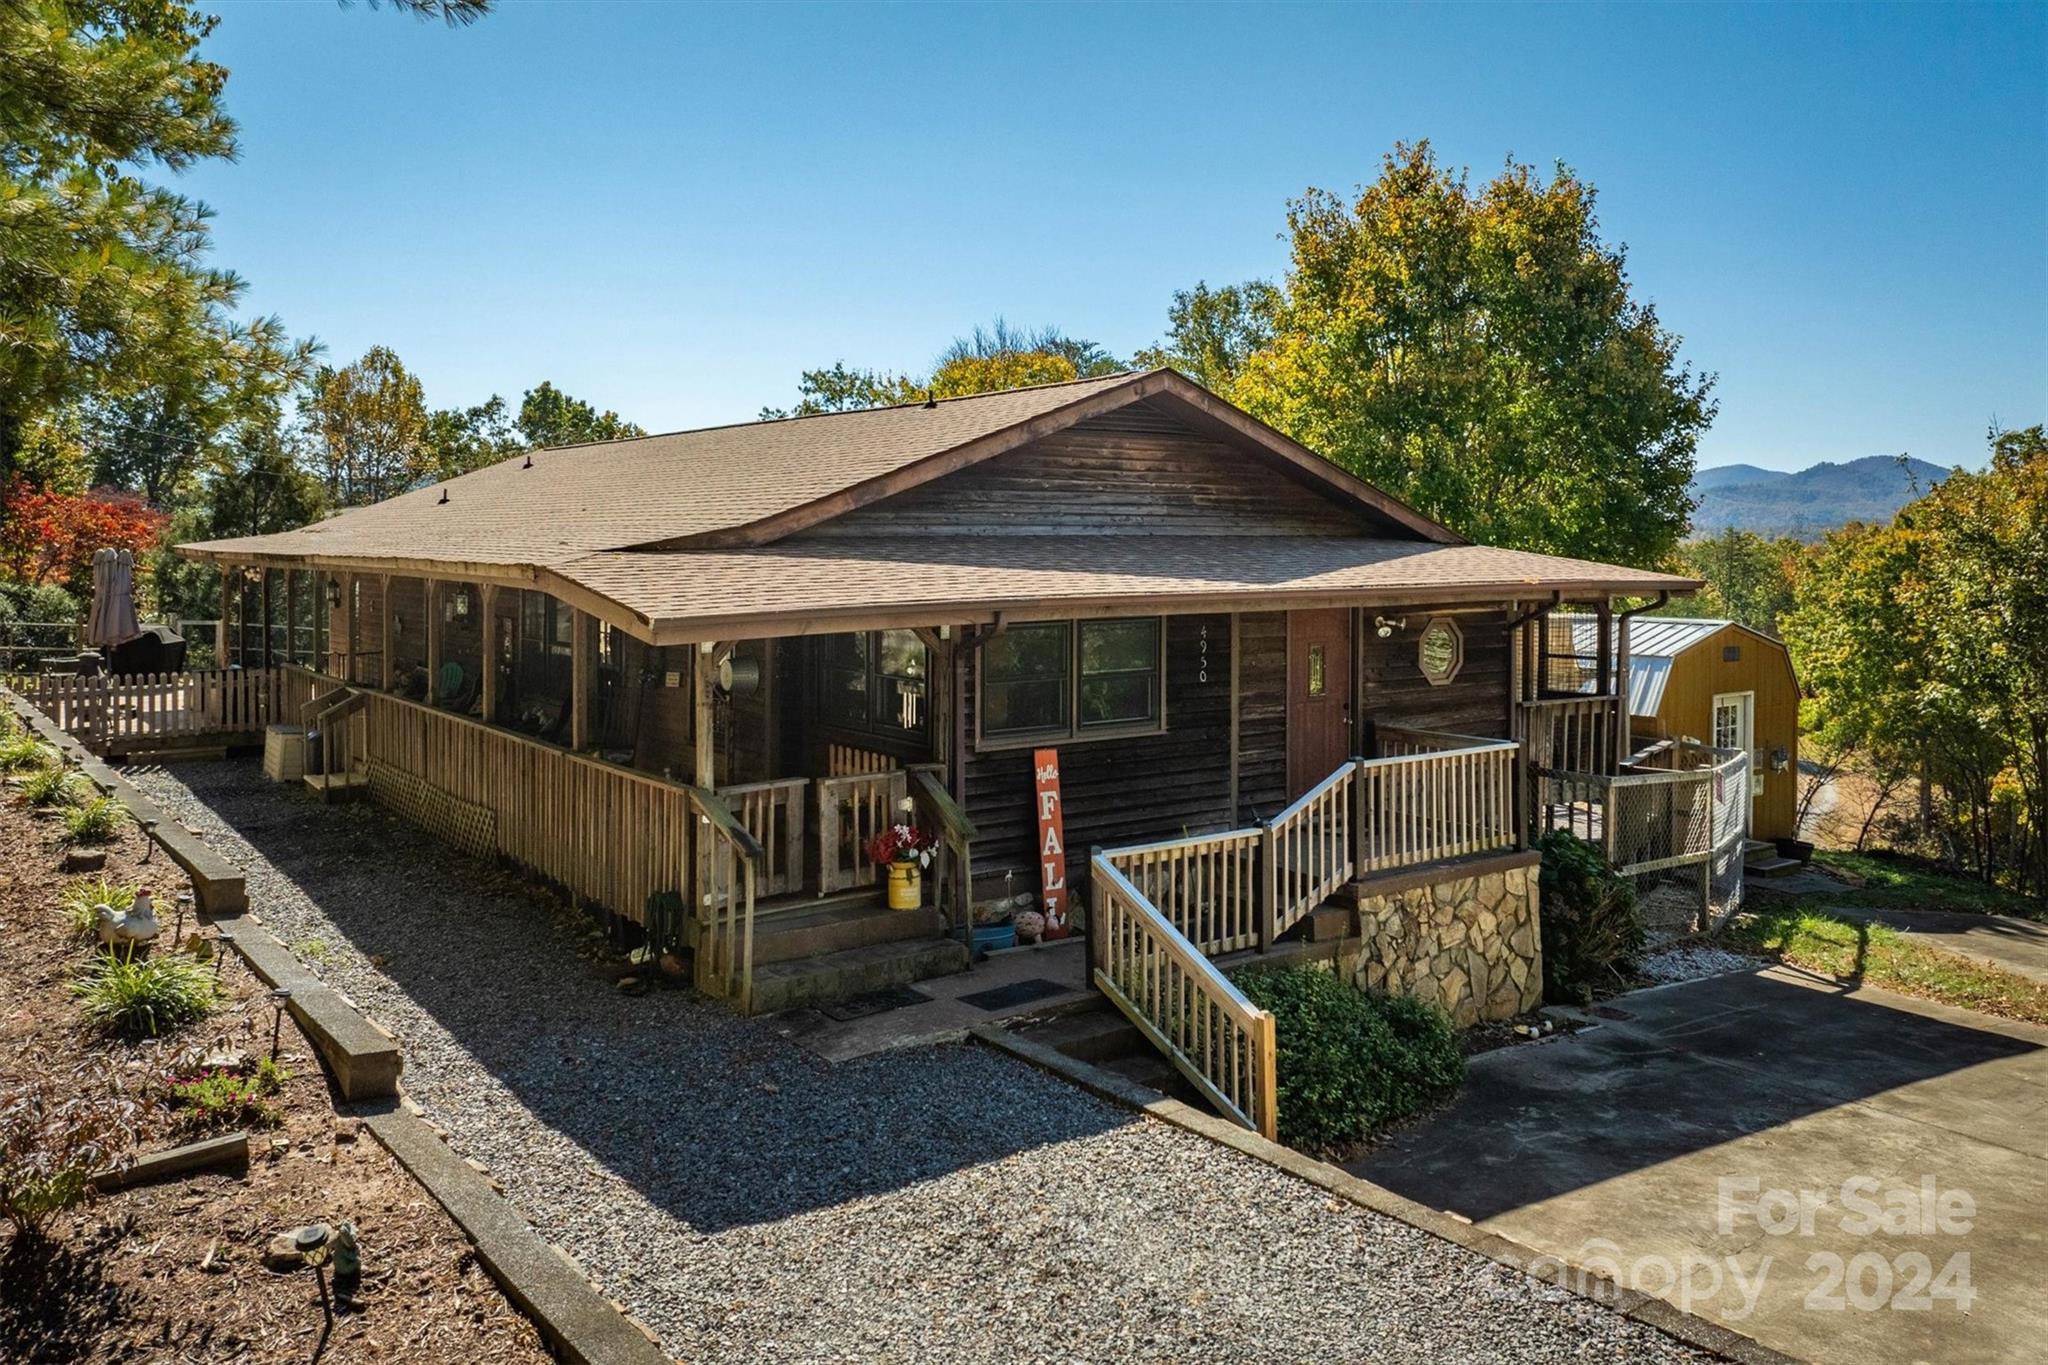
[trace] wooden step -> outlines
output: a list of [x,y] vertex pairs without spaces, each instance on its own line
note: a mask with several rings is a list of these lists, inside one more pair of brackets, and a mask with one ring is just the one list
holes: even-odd
[[808,909],[757,914],[754,935],[754,960],[757,966],[823,956],[848,949],[909,940],[942,938],[946,927],[943,914],[935,908],[896,912],[887,908],[873,892],[855,900]]
[[754,1013],[767,1014],[801,1007],[827,1005],[871,992],[968,969],[968,950],[953,939],[923,938],[849,948],[814,957],[757,965],[754,974]]
[[366,773],[336,773],[332,774],[303,774],[302,779],[307,788],[324,801],[331,803],[353,800],[368,792],[368,778]]
[[1052,1048],[1075,1060],[1096,1063],[1141,1052],[1156,1055],[1151,1044],[1117,1009],[1106,1001],[1100,1001],[1091,1008],[1033,1025],[1020,1031],[1021,1035]]

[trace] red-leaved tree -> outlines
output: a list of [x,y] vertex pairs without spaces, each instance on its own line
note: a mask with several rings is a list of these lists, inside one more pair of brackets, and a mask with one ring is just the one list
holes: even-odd
[[140,559],[157,541],[168,519],[136,494],[103,488],[76,495],[33,486],[26,479],[16,478],[0,498],[0,570],[14,580],[36,586],[52,583],[90,588],[92,553],[101,548],[129,549]]

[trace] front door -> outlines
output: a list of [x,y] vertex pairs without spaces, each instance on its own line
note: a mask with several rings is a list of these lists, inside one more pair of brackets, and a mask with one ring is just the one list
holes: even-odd
[[1289,612],[1288,623],[1288,775],[1290,799],[1298,797],[1340,767],[1354,752],[1351,709],[1352,685],[1350,626],[1351,612],[1341,609]]

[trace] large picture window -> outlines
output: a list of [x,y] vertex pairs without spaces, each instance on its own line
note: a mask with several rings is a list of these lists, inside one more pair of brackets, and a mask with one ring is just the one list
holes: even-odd
[[815,712],[819,720],[829,726],[886,740],[925,739],[929,731],[929,659],[925,645],[913,631],[878,631],[821,637],[814,645],[817,683]]
[[1114,734],[1151,733],[1163,728],[1163,629],[1159,618],[1116,619],[1030,623],[1011,626],[981,647],[978,730],[985,741],[1018,743]]

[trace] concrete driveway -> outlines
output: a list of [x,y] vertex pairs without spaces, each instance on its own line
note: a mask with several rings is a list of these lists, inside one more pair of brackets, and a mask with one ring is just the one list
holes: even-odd
[[1573,1268],[1594,1268],[1790,1354],[1825,1362],[2016,1362],[2042,1359],[2048,1340],[2048,1031],[1775,968],[1648,990],[1611,1002],[1627,1015],[1570,1037],[1497,1051],[1476,1059],[1454,1106],[1352,1165],[1355,1174],[1558,1258],[1553,1278],[1577,1288]]

